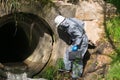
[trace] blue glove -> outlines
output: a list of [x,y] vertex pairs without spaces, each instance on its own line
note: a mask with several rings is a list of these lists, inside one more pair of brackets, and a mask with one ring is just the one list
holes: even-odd
[[77,51],[78,50],[78,46],[77,45],[73,45],[75,46],[72,46],[72,51]]

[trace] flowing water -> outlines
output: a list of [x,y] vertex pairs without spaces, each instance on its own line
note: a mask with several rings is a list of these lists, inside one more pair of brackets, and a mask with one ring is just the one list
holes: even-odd
[[27,71],[27,65],[26,65],[23,63],[9,63],[5,64],[5,65],[4,69],[7,76],[7,79],[5,80],[47,80],[42,78],[36,79],[28,78],[26,71]]
[[27,78],[27,74],[25,73],[18,74],[14,74],[10,72],[5,73],[7,74],[7,80],[29,80]]
[[34,79],[28,78],[26,73],[25,72],[20,74],[16,74],[9,72],[7,72],[7,80],[48,80],[46,79],[41,78],[37,79]]

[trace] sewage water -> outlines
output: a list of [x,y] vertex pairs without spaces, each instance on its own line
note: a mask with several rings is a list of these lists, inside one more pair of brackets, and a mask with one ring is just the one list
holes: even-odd
[[25,72],[20,74],[16,74],[9,72],[7,72],[7,80],[46,80],[48,79],[41,78],[35,79],[29,78],[27,77],[27,73],[25,73]]
[[4,69],[6,73],[7,77],[7,79],[5,80],[46,80],[48,79],[40,78],[35,79],[33,78],[29,78],[27,73],[27,69],[28,69],[26,64],[22,63],[5,63],[7,64],[3,64],[5,65]]
[[27,75],[26,73],[16,74],[14,74],[10,72],[6,72],[7,76],[7,80],[28,80]]

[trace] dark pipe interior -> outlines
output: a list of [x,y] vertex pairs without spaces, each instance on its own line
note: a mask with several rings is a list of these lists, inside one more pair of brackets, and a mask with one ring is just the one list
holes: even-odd
[[24,60],[29,54],[30,56],[30,53],[31,49],[30,51],[29,41],[22,27],[21,26],[23,25],[17,25],[17,27],[14,21],[11,21],[6,23],[1,27],[0,28],[0,62],[4,63],[9,62],[20,62]]
[[41,18],[36,15],[33,14],[20,12],[21,13],[17,13],[6,15],[0,18],[0,62],[3,63],[19,62],[23,62],[26,59],[31,55],[32,55],[33,51],[37,48],[38,44],[41,40],[45,38],[44,32],[45,33],[51,36],[52,40],[53,39],[52,34],[53,36],[53,33],[51,29],[44,19]]

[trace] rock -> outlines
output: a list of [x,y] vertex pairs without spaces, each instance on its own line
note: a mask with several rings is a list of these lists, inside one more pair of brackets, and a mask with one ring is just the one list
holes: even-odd
[[94,21],[85,21],[85,30],[89,40],[91,40],[96,46],[97,42],[98,41],[99,41],[101,37],[102,32],[103,34],[103,30],[104,29],[100,28],[100,26],[98,22],[100,21],[96,20],[92,20]]
[[103,7],[97,2],[92,2],[92,3],[85,1],[83,1],[80,3],[79,4],[76,8],[75,17],[81,20],[84,20],[85,22],[85,30],[89,40],[91,40],[94,44],[98,43],[96,42],[99,41],[101,37],[104,37],[102,36],[101,36],[104,31],[103,25],[104,17],[103,11],[104,11]]

